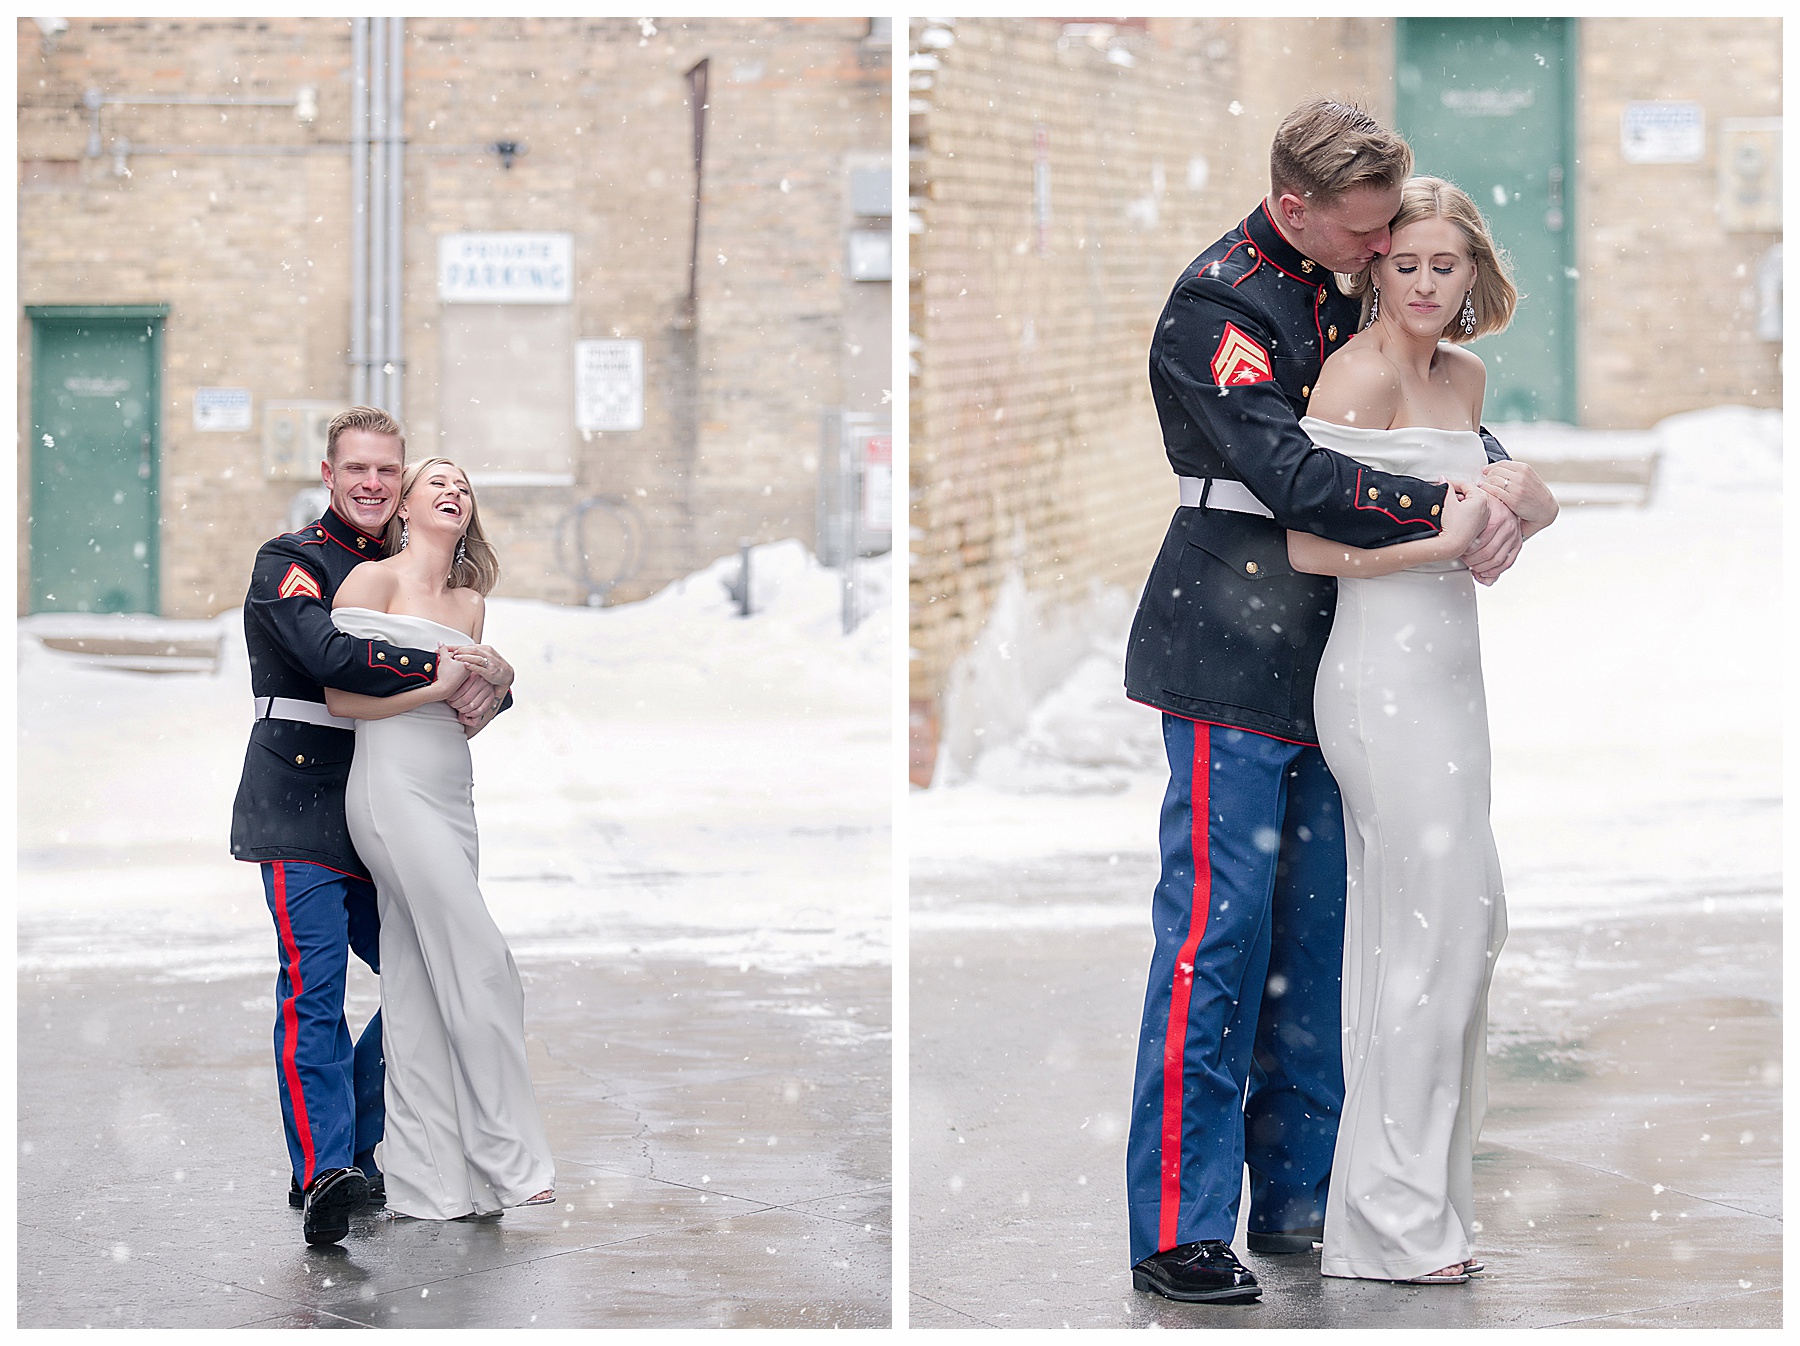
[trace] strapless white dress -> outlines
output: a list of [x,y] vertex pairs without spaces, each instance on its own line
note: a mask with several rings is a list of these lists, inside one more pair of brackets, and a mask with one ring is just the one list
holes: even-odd
[[[478,849],[469,743],[452,708],[436,701],[388,719],[356,721],[357,740],[346,793],[346,815],[353,843],[375,880],[378,893],[386,1121],[378,1162],[384,1174],[390,1211],[432,1220],[495,1213],[555,1185],[553,1164],[526,1065],[523,988],[508,946],[487,910],[478,883]],[[422,618],[350,607],[333,610],[334,624],[352,635],[430,649],[441,643],[469,644],[467,634]]]
[[[1315,713],[1322,751],[1341,789],[1345,812],[1348,879],[1342,996],[1345,1093],[1328,1196],[1321,1270],[1331,1276],[1406,1280],[1469,1258],[1473,1222],[1472,1149],[1484,1115],[1487,999],[1492,969],[1507,932],[1502,877],[1489,821],[1491,763],[1473,576],[1461,562],[1448,560],[1374,578],[1339,579],[1336,613],[1315,686]],[[1308,419],[1301,426],[1314,442],[1391,473],[1474,482],[1486,460],[1479,434],[1422,428],[1369,430]]]

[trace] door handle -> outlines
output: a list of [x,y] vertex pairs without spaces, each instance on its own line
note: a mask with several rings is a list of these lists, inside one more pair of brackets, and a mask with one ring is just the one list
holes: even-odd
[[1564,186],[1565,170],[1561,164],[1552,164],[1548,169],[1547,179],[1549,203],[1545,215],[1545,228],[1552,233],[1561,233],[1565,223],[1564,200]]
[[149,480],[151,475],[151,436],[144,432],[141,436],[141,453],[138,474],[140,480]]

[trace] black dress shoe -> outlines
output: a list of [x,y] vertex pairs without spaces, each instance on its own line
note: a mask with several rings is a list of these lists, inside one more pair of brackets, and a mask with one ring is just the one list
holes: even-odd
[[1312,1252],[1316,1243],[1323,1242],[1323,1225],[1289,1230],[1260,1232],[1251,1231],[1246,1235],[1249,1251],[1268,1254]]
[[[367,1205],[374,1208],[385,1207],[385,1185],[383,1175],[378,1171],[371,1175],[366,1175],[368,1186]],[[291,1177],[287,1203],[294,1209],[303,1209],[305,1202],[304,1194],[297,1179]]]
[[1184,1302],[1248,1303],[1260,1297],[1260,1288],[1253,1274],[1239,1262],[1228,1243],[1218,1240],[1204,1240],[1157,1253],[1133,1267],[1133,1289],[1158,1293],[1169,1299]]
[[360,1169],[343,1167],[317,1174],[306,1192],[303,1228],[305,1242],[314,1245],[337,1243],[348,1234],[351,1213],[365,1203],[368,1193],[368,1181]]

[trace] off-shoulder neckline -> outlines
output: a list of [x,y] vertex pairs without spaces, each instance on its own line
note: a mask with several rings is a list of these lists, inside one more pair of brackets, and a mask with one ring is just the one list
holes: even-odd
[[413,614],[395,613],[353,605],[332,609],[333,613],[340,612],[361,612],[380,617],[392,616],[425,623],[456,634],[460,638],[458,643],[473,643],[474,638],[471,634],[437,621]]

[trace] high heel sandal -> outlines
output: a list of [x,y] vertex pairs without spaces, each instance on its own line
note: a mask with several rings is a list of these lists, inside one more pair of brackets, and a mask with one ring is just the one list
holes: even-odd
[[1427,1285],[1449,1285],[1466,1283],[1469,1278],[1464,1264],[1450,1264],[1455,1268],[1454,1272],[1448,1267],[1430,1274],[1404,1279],[1399,1283]]
[[522,1206],[534,1206],[553,1205],[557,1199],[553,1188],[546,1189],[522,1202]]

